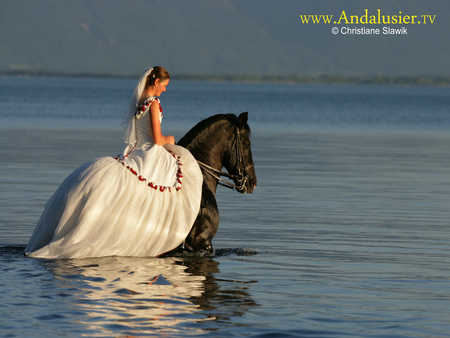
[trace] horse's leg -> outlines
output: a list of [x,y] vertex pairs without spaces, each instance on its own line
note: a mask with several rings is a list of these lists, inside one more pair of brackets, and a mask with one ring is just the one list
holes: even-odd
[[213,192],[204,183],[203,188],[201,206],[198,216],[191,230],[186,239],[185,247],[188,249],[193,251],[204,250],[211,253],[213,252],[213,247],[211,241],[218,229],[219,221],[219,214],[215,196]]

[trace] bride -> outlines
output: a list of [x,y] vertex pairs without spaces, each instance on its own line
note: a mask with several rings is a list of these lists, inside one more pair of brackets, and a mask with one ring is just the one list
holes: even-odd
[[182,243],[188,234],[197,216],[200,206],[202,182],[202,174],[195,159],[186,149],[175,145],[175,138],[170,135],[164,136],[161,132],[162,111],[158,97],[166,90],[170,76],[164,68],[158,66],[147,70],[140,79],[131,98],[129,110],[125,114],[122,124],[126,130],[124,139],[127,145],[123,153],[117,157],[102,157],[84,164],[67,177],[46,204],[43,212],[25,250],[25,256],[44,258],[77,258],[111,256],[157,256],[172,250]]

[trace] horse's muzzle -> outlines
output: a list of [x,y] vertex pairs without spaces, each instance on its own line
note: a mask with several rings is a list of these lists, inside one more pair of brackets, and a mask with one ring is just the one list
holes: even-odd
[[236,190],[240,193],[244,193],[242,194],[248,193],[252,193],[256,187],[257,186],[257,182],[256,178],[254,179],[249,179],[248,175],[244,180],[243,184],[237,185]]

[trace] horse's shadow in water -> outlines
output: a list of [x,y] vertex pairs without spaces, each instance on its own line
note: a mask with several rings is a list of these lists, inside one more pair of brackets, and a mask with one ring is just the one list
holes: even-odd
[[[197,252],[211,254],[215,253],[211,242],[218,229],[219,223],[219,213],[215,195],[217,187],[220,182],[219,175],[225,175],[233,180],[235,184],[228,184],[241,193],[252,193],[257,184],[256,176],[252,157],[250,137],[252,133],[248,124],[248,113],[241,113],[238,118],[235,114],[221,114],[210,117],[200,122],[189,131],[177,144],[188,149],[199,163],[203,174],[203,181],[201,206],[196,220],[184,243],[174,250],[163,256],[179,255],[188,252]],[[220,172],[224,166],[228,173]]]
[[[221,278],[220,263],[214,259],[202,257],[169,257],[165,258],[143,257],[114,257],[108,257],[77,259],[41,259],[24,261],[27,267],[34,272],[27,283],[46,288],[50,294],[66,294],[65,302],[59,302],[52,296],[54,307],[49,313],[49,317],[60,312],[67,313],[77,312],[76,325],[81,331],[85,328],[93,332],[104,332],[117,324],[116,333],[121,334],[120,330],[140,332],[144,335],[153,334],[170,326],[174,331],[195,325],[202,329],[199,319],[215,321],[213,326],[222,325],[234,317],[240,317],[251,308],[259,305],[252,297],[250,291],[256,280],[241,280]],[[14,248],[9,248],[13,260],[23,259]],[[67,325],[73,325],[73,317],[64,316],[59,321],[67,322]],[[48,273],[36,273],[36,269],[45,269]]]

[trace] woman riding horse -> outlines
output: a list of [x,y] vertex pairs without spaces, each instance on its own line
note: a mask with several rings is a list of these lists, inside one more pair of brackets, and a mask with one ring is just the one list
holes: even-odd
[[[155,67],[146,71],[139,81],[132,96],[130,107],[124,118],[126,148],[123,153],[115,158],[107,157],[98,158],[81,166],[66,178],[47,203],[25,251],[26,256],[46,258],[76,258],[110,256],[158,256],[176,248],[185,241],[190,247],[211,250],[210,241],[217,229],[212,229],[206,236],[204,223],[199,223],[199,210],[203,211],[200,201],[216,202],[209,195],[216,190],[209,177],[203,183],[203,175],[195,158],[185,147],[175,145],[174,137],[161,134],[162,110],[158,96],[166,91],[170,76],[163,67]],[[232,129],[245,136],[235,136],[235,142],[243,149],[237,156],[228,151],[225,144],[219,147],[224,159],[223,163],[229,171],[238,170],[252,171],[247,180],[257,182],[253,167],[242,167],[238,162],[252,163],[247,151],[249,131],[245,118],[240,117]],[[186,147],[196,150],[203,145],[195,137],[186,135],[193,142]],[[215,155],[208,158],[200,157],[214,167],[221,167]],[[252,190],[251,184],[239,185],[238,191]],[[225,121],[220,125],[214,125],[228,130],[233,124]],[[237,171],[235,181],[240,182],[242,173]]]

